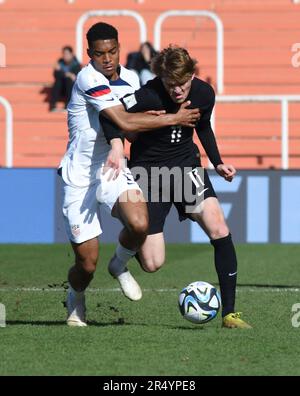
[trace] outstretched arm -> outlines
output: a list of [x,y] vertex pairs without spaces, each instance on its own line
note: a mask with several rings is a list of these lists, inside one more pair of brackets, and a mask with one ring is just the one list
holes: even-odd
[[199,109],[187,109],[187,106],[189,106],[190,102],[184,102],[181,106],[178,112],[174,114],[166,114],[158,116],[145,113],[127,113],[122,105],[119,106],[115,106],[102,110],[100,114],[105,116],[118,126],[123,132],[142,132],[174,125],[181,125],[190,127],[194,127],[200,116]]
[[199,118],[200,114],[199,110],[189,110],[185,108],[191,103],[187,102],[181,106],[179,111],[175,114],[160,114],[165,112],[153,112],[153,114],[145,113],[127,113],[123,106],[115,106],[101,111],[100,116],[100,121],[102,125],[106,139],[112,146],[112,147],[105,165],[105,171],[110,168],[116,170],[114,177],[117,176],[122,168],[121,160],[123,159],[123,154],[120,149],[125,133],[140,132],[173,125],[184,125],[193,126]]

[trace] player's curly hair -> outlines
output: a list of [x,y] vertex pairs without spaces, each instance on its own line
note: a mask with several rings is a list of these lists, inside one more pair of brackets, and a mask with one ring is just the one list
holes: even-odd
[[88,31],[86,36],[88,43],[90,47],[94,41],[101,40],[116,39],[118,42],[118,33],[117,29],[113,26],[109,24],[103,22],[99,22],[91,26],[91,27]]
[[191,58],[187,50],[181,47],[171,45],[157,54],[153,59],[151,63],[151,68],[154,74],[159,77],[171,81],[175,81],[180,84],[185,83],[195,73],[197,61]]

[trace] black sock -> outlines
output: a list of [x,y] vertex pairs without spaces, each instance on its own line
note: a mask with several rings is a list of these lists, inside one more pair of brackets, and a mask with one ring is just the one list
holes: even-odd
[[236,285],[237,275],[237,261],[235,249],[231,237],[231,233],[226,237],[214,240],[211,240],[211,243],[214,247],[215,265],[219,280],[221,294],[222,304],[222,317],[226,316],[229,312],[230,313],[234,312],[235,298]]

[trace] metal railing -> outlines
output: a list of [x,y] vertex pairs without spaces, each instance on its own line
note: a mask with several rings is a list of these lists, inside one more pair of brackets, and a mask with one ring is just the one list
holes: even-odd
[[216,57],[217,56],[216,62],[217,66],[217,92],[221,95],[224,91],[224,31],[223,24],[221,20],[218,15],[212,12],[203,10],[172,10],[170,11],[164,12],[156,19],[154,27],[154,46],[156,50],[160,50],[161,44],[161,32],[162,24],[166,18],[173,17],[200,16],[207,17],[213,20],[216,26],[217,36],[217,41],[216,45],[217,51]]
[[[281,165],[282,169],[289,169],[289,102],[300,102],[300,95],[216,95],[216,103],[244,103],[248,102],[251,103],[255,102],[276,103],[281,103]],[[2,104],[6,112],[6,125],[5,129],[6,143],[5,142],[6,157],[5,166],[9,168],[13,166],[13,114],[11,105],[6,99],[0,96],[0,104]],[[211,122],[212,122],[213,130],[217,132],[215,126],[215,115],[218,110],[214,110]]]
[[140,30],[140,43],[147,41],[147,29],[146,24],[142,16],[138,13],[134,11],[128,10],[93,10],[87,12],[80,16],[77,22],[76,27],[76,56],[80,63],[82,63],[83,57],[83,28],[84,24],[90,17],[97,16],[106,16],[110,17],[117,16],[126,16],[133,17],[137,22],[139,26]]
[[9,102],[5,98],[0,96],[0,104],[2,104],[5,110],[6,114],[6,118],[5,137],[5,155],[6,157],[5,162],[5,166],[9,168],[13,167],[13,115],[12,108]]
[[[288,108],[289,102],[300,102],[300,95],[226,95],[222,96],[217,94],[216,99],[217,102],[228,103],[258,102],[281,103],[281,165],[282,169],[289,169],[289,106]],[[212,120],[212,124],[215,125],[215,111]]]

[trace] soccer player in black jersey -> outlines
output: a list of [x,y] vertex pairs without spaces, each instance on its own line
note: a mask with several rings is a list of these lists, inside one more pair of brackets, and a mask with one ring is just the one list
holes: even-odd
[[[198,223],[209,237],[215,252],[215,264],[221,290],[223,326],[229,328],[251,328],[248,324],[240,318],[240,314],[234,311],[237,273],[237,260],[235,250],[228,227],[225,221],[223,213],[206,170],[204,170],[204,177],[203,201],[193,213],[188,213],[187,208],[188,203],[183,195],[180,202],[176,202],[174,198],[174,191],[176,187],[176,182],[171,183],[171,199],[165,203],[160,195],[159,202],[151,201],[151,190],[157,181],[152,178],[150,170],[154,167],[166,167],[170,169],[177,167],[181,169],[187,168],[195,170],[201,165],[198,148],[193,142],[193,127],[173,126],[159,129],[149,133],[141,133],[131,136],[130,167],[133,172],[136,167],[144,167],[148,172],[148,194],[149,232],[146,240],[138,252],[137,258],[145,271],[150,272],[155,272],[163,265],[165,258],[165,245],[163,233],[164,222],[173,203],[176,207],[181,221],[188,218]],[[158,76],[134,93],[122,99],[127,112],[139,112],[151,110],[164,110],[169,113],[175,113],[183,102],[190,101],[191,108],[199,108],[201,116],[195,127],[197,134],[204,149],[217,173],[227,181],[231,182],[237,171],[232,165],[226,165],[222,161],[211,126],[210,120],[215,101],[215,96],[213,88],[205,82],[195,77],[195,62],[185,49],[171,46],[157,54],[152,63],[152,70]],[[108,139],[117,136],[118,132],[106,124],[106,134]],[[109,270],[112,275],[117,271],[121,270],[110,265]],[[198,176],[196,170],[193,176]]]

